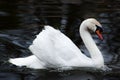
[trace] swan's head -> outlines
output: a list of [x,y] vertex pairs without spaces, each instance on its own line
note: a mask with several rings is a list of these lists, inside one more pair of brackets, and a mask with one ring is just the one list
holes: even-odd
[[84,22],[87,27],[87,29],[91,30],[96,33],[101,40],[103,40],[102,33],[103,31],[102,26],[97,20],[93,18],[88,18],[90,19],[86,19]]

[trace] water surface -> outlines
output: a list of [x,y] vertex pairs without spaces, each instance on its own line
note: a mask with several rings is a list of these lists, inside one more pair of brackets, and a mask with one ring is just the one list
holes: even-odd
[[[38,0],[19,0],[21,1],[16,0],[10,1],[12,0],[1,0],[0,3],[0,80],[119,80],[120,70],[120,36],[119,32],[120,28],[120,22],[119,24],[120,18],[120,1],[118,0],[101,0],[103,1],[98,0],[94,1],[90,0],[45,0],[42,1]],[[74,43],[88,56],[89,56],[88,52],[85,47],[80,37],[79,36],[79,32],[78,30],[79,26],[84,19],[89,18],[89,17],[93,17],[100,21],[100,22],[103,26],[104,30],[103,34],[104,36],[104,41],[102,41],[98,40],[97,36],[93,34],[93,37],[103,54],[105,60],[105,64],[113,70],[105,72],[98,71],[86,70],[81,70],[77,69],[68,71],[64,71],[44,70],[37,70],[29,69],[25,67],[18,67],[11,64],[6,61],[11,57],[13,58],[18,57],[23,57],[28,56],[32,54],[28,49],[28,47],[36,37],[35,35],[39,33],[42,29],[44,25],[49,25],[53,26],[58,29],[59,29],[70,38],[71,38]]]

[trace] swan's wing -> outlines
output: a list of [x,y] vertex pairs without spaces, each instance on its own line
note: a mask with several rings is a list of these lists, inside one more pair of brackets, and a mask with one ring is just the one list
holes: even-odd
[[44,30],[40,33],[38,34],[36,38],[33,42],[33,43],[29,48],[34,55],[35,55],[42,61],[47,65],[51,66],[49,67],[56,66],[60,67],[61,65],[64,66],[62,65],[67,66],[65,65],[69,64],[70,61],[73,61],[77,59],[75,58],[81,58],[81,60],[83,60],[87,57],[81,53],[81,52],[77,47],[71,40],[58,30],[55,29],[49,26],[45,26],[45,30]]

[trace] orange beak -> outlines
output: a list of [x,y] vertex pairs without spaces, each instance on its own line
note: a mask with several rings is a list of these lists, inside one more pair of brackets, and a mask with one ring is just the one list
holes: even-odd
[[99,39],[103,40],[103,37],[101,32],[99,31],[101,30],[96,30],[96,33],[99,38]]

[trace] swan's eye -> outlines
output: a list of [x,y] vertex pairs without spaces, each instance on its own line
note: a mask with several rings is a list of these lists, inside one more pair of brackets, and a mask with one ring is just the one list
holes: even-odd
[[99,30],[101,32],[103,32],[103,30],[100,26],[96,25],[97,29],[96,27],[96,31]]

